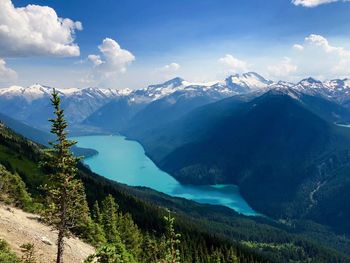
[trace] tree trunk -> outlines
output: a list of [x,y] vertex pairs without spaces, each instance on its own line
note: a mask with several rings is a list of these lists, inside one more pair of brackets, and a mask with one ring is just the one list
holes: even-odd
[[61,210],[60,221],[58,230],[57,249],[57,258],[56,263],[63,263],[64,242],[64,238],[66,233],[66,219],[67,207],[67,203],[66,199],[67,195],[66,189],[67,189],[66,185],[67,185],[65,181],[63,192],[62,195],[61,206]]
[[57,242],[57,256],[56,263],[63,263],[63,258],[64,242],[64,231],[60,230],[59,230]]

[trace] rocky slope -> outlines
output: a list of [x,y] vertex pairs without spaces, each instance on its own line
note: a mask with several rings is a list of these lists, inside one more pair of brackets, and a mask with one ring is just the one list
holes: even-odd
[[[35,250],[35,255],[39,263],[46,263],[55,262],[56,252],[55,239],[56,241],[56,232],[51,230],[49,226],[45,225],[39,221],[39,216],[21,211],[22,210],[0,204],[0,239],[4,239],[10,246],[12,250],[16,252],[17,255],[21,256],[21,251],[20,246],[26,243],[30,243],[34,244]],[[64,259],[64,262],[69,263],[73,263],[82,262],[86,257],[94,252],[94,248],[75,237],[66,240]]]

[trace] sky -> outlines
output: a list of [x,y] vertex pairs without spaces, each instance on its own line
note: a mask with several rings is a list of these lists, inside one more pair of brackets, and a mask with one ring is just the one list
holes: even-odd
[[178,76],[190,81],[198,82],[221,80],[231,74],[255,71],[272,80],[285,80],[295,82],[303,78],[311,76],[322,80],[326,79],[350,77],[350,1],[324,0],[152,0],[0,0],[0,87],[7,87],[13,85],[28,86],[35,83],[54,87],[65,88],[96,86],[106,88],[140,88]]

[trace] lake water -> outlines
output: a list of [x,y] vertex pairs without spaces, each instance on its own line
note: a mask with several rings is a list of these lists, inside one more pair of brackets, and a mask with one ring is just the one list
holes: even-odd
[[210,185],[204,186],[182,185],[167,173],[159,169],[145,154],[143,147],[138,142],[127,140],[121,136],[82,136],[72,138],[78,142],[77,146],[96,149],[100,153],[83,161],[88,165],[94,172],[112,180],[132,186],[145,186],[172,196],[181,197],[202,203],[222,205],[231,208],[240,213],[247,215],[258,215],[245,201],[240,194],[237,186],[233,185]]

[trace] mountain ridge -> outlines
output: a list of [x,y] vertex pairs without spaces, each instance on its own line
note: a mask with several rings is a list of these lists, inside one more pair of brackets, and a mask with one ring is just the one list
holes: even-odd
[[[195,184],[211,184],[234,183],[240,186],[241,192],[250,205],[258,211],[276,218],[291,218],[300,217],[312,219],[350,233],[345,218],[350,212],[346,207],[346,198],[334,198],[342,192],[342,188],[348,181],[346,175],[350,169],[350,162],[348,157],[350,150],[350,130],[334,125],[333,111],[349,116],[348,112],[336,104],[325,99],[297,93],[298,97],[289,95],[290,90],[273,89],[248,102],[237,100],[233,97],[194,109],[190,113],[171,124],[157,127],[149,131],[127,131],[126,135],[141,142],[149,156],[164,170],[171,174],[182,183]],[[330,206],[330,200],[337,200],[334,204]],[[325,214],[332,215],[327,221]],[[333,189],[327,191],[325,184]]]
[[[154,102],[169,97],[168,101],[175,99],[176,95],[181,93],[183,97],[206,97],[208,102],[211,102],[225,98],[238,95],[258,95],[268,91],[275,89],[293,94],[297,92],[313,96],[318,96],[340,104],[347,108],[350,108],[350,79],[337,79],[325,81],[320,81],[310,77],[302,80],[295,84],[281,80],[277,82],[267,79],[255,72],[248,72],[241,74],[236,74],[229,76],[224,80],[204,83],[193,83],[177,77],[164,82],[139,89],[119,89],[91,87],[79,89],[75,88],[65,89],[57,89],[62,99],[62,104],[66,110],[66,116],[69,123],[74,125],[83,124],[93,114],[109,103],[115,103],[121,100],[125,100],[133,108],[129,114],[128,121],[142,108]],[[37,84],[26,87],[14,86],[0,89],[0,112],[13,118],[43,130],[48,130],[46,119],[50,118],[50,107],[49,98],[53,88]],[[41,120],[37,119],[40,114]],[[95,126],[92,121],[91,125]]]

